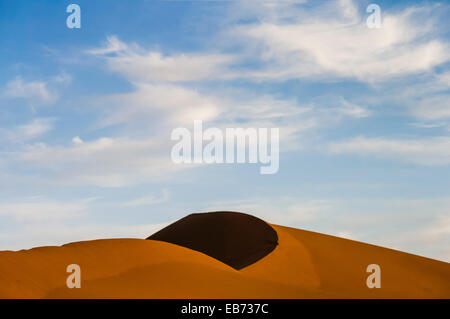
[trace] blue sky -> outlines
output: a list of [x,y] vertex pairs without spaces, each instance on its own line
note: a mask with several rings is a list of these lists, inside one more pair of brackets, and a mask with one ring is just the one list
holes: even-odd
[[[446,261],[450,261],[450,94],[449,5],[444,2],[422,1],[375,1],[381,8],[382,26],[378,29],[369,29],[366,24],[368,1],[107,1],[0,1],[0,249],[18,249],[98,238],[121,237],[145,237],[170,222],[192,212],[216,210],[237,210],[253,214],[271,222],[359,240]],[[259,175],[259,164],[174,165],[170,157],[170,132],[177,127],[192,128],[193,120],[202,120],[207,127],[280,127],[280,169],[276,175]],[[72,2],[81,7],[81,29],[68,29],[66,8]]]

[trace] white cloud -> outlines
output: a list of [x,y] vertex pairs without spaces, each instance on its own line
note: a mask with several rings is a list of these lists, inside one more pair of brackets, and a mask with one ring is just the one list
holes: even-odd
[[413,115],[422,119],[429,120],[445,119],[450,119],[450,94],[436,94],[434,95],[429,95],[418,100],[412,102],[410,108]]
[[145,206],[152,205],[165,202],[169,199],[169,193],[165,188],[162,192],[161,196],[150,195],[125,202],[121,204],[122,206],[127,207]]
[[[284,99],[265,94],[256,94],[243,90],[234,89],[202,91],[171,84],[138,84],[135,91],[128,93],[107,96],[97,100],[97,104],[109,106],[105,110],[105,114],[99,123],[101,127],[120,124],[125,125],[128,131],[135,131],[139,134],[148,134],[150,129],[153,139],[166,139],[173,128],[180,127],[192,128],[194,120],[203,120],[204,128],[215,127],[222,129],[229,127],[280,128],[280,142],[282,146],[281,151],[289,151],[303,147],[304,136],[321,127],[329,127],[338,123],[348,117],[360,118],[369,116],[371,112],[364,108],[340,98],[330,114],[327,113],[329,109],[321,109],[321,106],[311,105],[302,106],[294,99]],[[161,132],[166,132],[165,136],[161,136]]]
[[82,143],[75,143],[69,146],[51,146],[41,143],[30,145],[24,149],[11,154],[16,165],[25,165],[29,168],[39,168],[39,174],[58,183],[93,185],[105,187],[118,187],[164,179],[169,174],[181,169],[182,167],[173,164],[170,158],[169,136],[165,139],[158,139],[152,138],[142,139],[120,138],[102,138],[92,141],[86,141]]
[[[138,84],[135,91],[129,93],[106,96],[96,102],[100,104],[111,106],[101,123],[103,125],[121,124],[125,123],[134,125],[138,122],[143,122],[147,125],[157,118],[158,125],[164,124],[169,127],[182,126],[191,126],[194,120],[201,120],[219,125],[223,123],[232,127],[238,125],[251,125],[251,123],[267,123],[264,125],[270,125],[281,120],[288,120],[293,121],[294,116],[297,119],[311,111],[312,107],[302,107],[295,100],[279,99],[269,95],[255,94],[241,90],[225,90],[221,91],[211,90],[207,93],[202,91],[171,84]],[[298,130],[304,129],[295,122]]]
[[425,239],[432,241],[434,241],[444,237],[446,238],[450,238],[450,214],[448,213],[445,215],[440,215],[431,223],[425,227],[425,229],[420,232],[420,235]]
[[427,129],[436,128],[442,127],[446,125],[446,123],[441,122],[427,123],[420,122],[416,123],[412,123],[410,124],[416,127]]
[[128,45],[127,45],[119,40],[116,36],[108,36],[106,46],[102,48],[93,49],[86,51],[87,53],[95,55],[105,55],[111,53],[115,53],[123,51],[125,51],[128,49]]
[[368,110],[368,109],[358,105],[349,102],[342,98],[341,103],[342,105],[336,109],[340,112],[345,115],[356,118],[365,118],[370,116],[372,112]]
[[87,199],[75,201],[62,201],[48,200],[40,198],[30,198],[17,201],[0,203],[0,216],[11,217],[16,222],[23,223],[27,223],[41,221],[52,221],[71,218],[78,216],[84,213],[87,204],[94,199]]
[[450,137],[433,137],[418,139],[408,139],[370,138],[361,136],[342,142],[334,142],[329,144],[329,150],[333,153],[350,153],[368,156],[378,156],[382,158],[386,158],[399,159],[403,161],[413,163],[425,165],[450,165]]
[[82,139],[78,136],[77,136],[73,138],[72,137],[72,142],[75,144],[81,144],[83,143]]
[[86,53],[103,56],[106,60],[110,69],[123,75],[133,82],[178,82],[195,81],[230,77],[228,66],[234,62],[235,58],[229,55],[221,54],[177,54],[168,56],[164,56],[161,52],[155,51],[145,51],[136,44],[132,45],[126,44],[122,42],[115,36],[109,36],[107,39],[107,46],[103,48],[90,50]]
[[280,140],[283,145],[282,150],[289,150],[301,148],[300,136],[320,127],[330,127],[349,117],[354,118],[362,118],[370,116],[372,112],[365,107],[352,103],[341,97],[336,97],[329,106],[323,101],[306,105],[301,105],[294,99],[278,98],[268,94],[257,94],[241,89],[225,89],[204,91],[185,87],[177,84],[147,84],[140,83],[135,85],[135,90],[129,93],[115,94],[103,97],[96,101],[97,105],[105,106],[105,113],[99,124],[101,127],[120,124],[126,124],[128,129],[147,133],[149,127],[153,129],[153,133],[164,132],[169,132],[176,127],[192,127],[194,120],[202,120],[209,127],[223,128],[228,127],[280,127]]
[[219,108],[218,101],[212,97],[201,94],[194,90],[171,84],[138,84],[135,91],[128,93],[111,95],[102,99],[99,103],[111,105],[115,108],[107,114],[102,121],[102,125],[109,125],[141,121],[145,121],[147,125],[151,122],[156,120],[164,122],[168,125],[188,125],[192,124],[194,120],[202,120],[206,121],[216,117],[219,112]]
[[105,106],[105,113],[100,122],[101,127],[126,123],[128,129],[143,132],[148,132],[149,126],[155,131],[170,130],[178,126],[190,127],[194,120],[201,120],[217,127],[279,127],[282,141],[285,145],[283,149],[297,149],[302,146],[298,139],[300,133],[312,130],[319,126],[329,126],[331,121],[336,123],[346,117],[363,118],[372,114],[367,108],[339,98],[333,109],[333,116],[324,116],[325,111],[321,112],[315,105],[302,106],[294,99],[277,98],[267,94],[257,94],[241,89],[195,89],[181,82],[215,79],[234,79],[245,75],[247,71],[233,69],[232,63],[238,61],[234,57],[211,54],[177,54],[170,56],[164,56],[158,52],[145,50],[136,44],[125,43],[114,37],[107,37],[107,47],[88,51],[88,53],[100,56],[108,61],[108,68],[127,78],[134,87],[132,92],[106,96],[97,100],[97,104]]
[[57,97],[55,93],[49,90],[47,82],[43,81],[24,81],[21,77],[17,77],[17,78],[7,83],[7,84],[4,90],[4,96],[11,98],[22,98],[27,100],[32,106],[50,103],[54,101]]
[[54,121],[56,119],[50,118],[35,118],[29,123],[17,126],[11,129],[0,129],[0,141],[5,141],[15,143],[19,142],[23,142],[35,139],[40,137],[51,130],[52,130]]
[[446,41],[433,36],[437,22],[432,13],[437,9],[432,7],[410,8],[398,13],[390,13],[383,11],[383,20],[381,29],[369,29],[365,23],[365,16],[360,14],[353,1],[333,1],[308,9],[293,6],[291,15],[287,18],[283,16],[255,24],[248,24],[237,27],[234,34],[238,37],[244,37],[258,48],[258,52],[263,52],[261,57],[266,63],[267,67],[260,72],[252,72],[247,76],[263,79],[281,80],[289,78],[308,77],[322,77],[328,80],[332,77],[352,78],[365,82],[375,82],[395,77],[431,71],[434,67],[450,60],[449,46]]
[[436,78],[437,76],[438,81],[444,85],[448,88],[450,88],[450,72],[448,71],[437,75]]
[[438,74],[423,74],[419,76],[413,76],[397,81],[391,81],[384,84],[380,84],[373,88],[375,89],[374,93],[359,99],[365,99],[366,102],[376,105],[382,110],[385,105],[389,105],[395,112],[397,107],[403,108],[407,111],[407,115],[415,118],[426,125],[430,122],[437,121],[445,124],[450,118],[450,95],[448,91],[450,87],[445,82],[445,78],[448,76],[446,72]]
[[126,124],[125,137],[107,137],[85,142],[79,136],[75,136],[69,146],[55,146],[39,143],[28,145],[22,149],[9,154],[9,162],[19,171],[24,168],[37,175],[54,182],[67,184],[94,185],[104,187],[118,187],[138,184],[173,177],[173,173],[186,168],[199,166],[182,166],[171,163],[170,150],[173,145],[170,141],[170,131],[178,126],[191,128],[195,119],[205,121],[205,127],[280,127],[280,139],[284,145],[283,151],[301,147],[298,136],[317,127],[317,119],[311,113],[312,106],[302,107],[294,100],[277,99],[269,95],[252,95],[245,91],[215,92],[204,93],[174,84],[138,84],[134,92],[107,96],[96,101],[109,106],[101,125]]
[[63,72],[59,74],[53,77],[52,76],[52,81],[56,83],[64,84],[68,84],[72,82],[72,76],[69,74],[65,72]]

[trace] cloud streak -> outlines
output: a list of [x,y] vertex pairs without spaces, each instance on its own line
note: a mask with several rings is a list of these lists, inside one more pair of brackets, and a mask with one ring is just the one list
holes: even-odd
[[449,45],[447,41],[435,36],[437,22],[432,13],[440,9],[436,7],[412,7],[397,13],[383,13],[383,21],[381,29],[369,29],[358,9],[353,1],[334,1],[325,3],[310,9],[294,6],[290,15],[269,19],[260,23],[243,25],[236,27],[233,34],[247,39],[263,53],[261,57],[268,67],[258,72],[254,72],[247,75],[262,80],[285,80],[291,78],[313,78],[318,79],[349,78],[368,83],[374,83],[398,77],[430,71],[435,67],[450,60]]
[[34,106],[51,103],[56,100],[57,96],[56,93],[51,91],[48,86],[48,83],[44,81],[24,81],[21,77],[17,77],[16,79],[9,81],[3,91],[4,96],[11,98],[15,98],[24,99]]
[[30,123],[20,125],[8,130],[9,129],[0,129],[0,142],[20,143],[36,139],[42,136],[47,133],[53,129],[54,118],[36,118],[29,122]]
[[105,59],[110,70],[120,73],[127,77],[132,82],[158,83],[171,82],[186,82],[223,79],[232,77],[229,68],[237,59],[231,55],[221,54],[202,54],[186,53],[171,55],[164,55],[158,51],[149,51],[145,50],[136,44],[130,45],[121,41],[115,36],[108,36],[106,47],[87,50],[86,53],[102,57]]
[[381,158],[394,159],[400,159],[401,161],[423,165],[427,165],[431,166],[438,165],[450,165],[450,137],[445,136],[415,139],[368,138],[361,136],[346,141],[330,143],[328,148],[330,152],[338,154],[356,154],[364,156],[377,156]]
[[102,187],[119,187],[166,179],[166,175],[181,169],[170,161],[170,150],[166,142],[152,139],[104,138],[100,138],[95,140],[78,143],[68,146],[51,146],[41,143],[30,145],[24,149],[11,154],[16,161],[18,166],[24,165],[29,168],[38,168],[39,175],[58,183],[81,185],[94,185]]

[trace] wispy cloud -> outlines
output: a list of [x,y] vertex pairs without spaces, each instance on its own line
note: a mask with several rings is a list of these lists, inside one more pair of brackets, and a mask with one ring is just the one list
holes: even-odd
[[267,66],[258,72],[248,73],[253,77],[263,79],[279,80],[291,78],[352,78],[359,81],[371,83],[406,75],[431,71],[434,67],[450,60],[449,45],[447,41],[434,35],[440,19],[433,13],[439,10],[439,6],[412,7],[397,13],[383,12],[382,28],[370,30],[365,23],[365,17],[359,10],[354,1],[334,1],[324,3],[307,9],[300,6],[292,6],[290,14],[282,16],[273,16],[259,23],[237,26],[234,32],[235,36],[244,37],[258,48],[258,52],[263,52],[261,57]]
[[410,107],[413,115],[420,118],[427,120],[450,119],[450,94],[437,94],[433,95],[429,95],[415,101],[415,103]]
[[145,206],[157,204],[165,202],[169,199],[169,193],[167,189],[163,189],[162,193],[160,196],[150,195],[143,197],[138,198],[133,200],[127,201],[121,204],[122,206],[127,207]]
[[15,221],[21,223],[27,223],[39,221],[52,221],[71,218],[78,216],[85,212],[88,203],[95,199],[91,198],[67,202],[52,200],[48,200],[44,198],[27,198],[11,202],[0,202],[0,216],[4,216],[12,218]]
[[159,122],[163,121],[167,125],[185,125],[193,123],[194,119],[207,121],[215,117],[219,114],[219,101],[213,97],[206,94],[201,94],[196,90],[170,84],[138,84],[135,91],[123,94],[115,94],[104,97],[97,103],[104,104],[113,106],[101,121],[101,125],[109,125],[127,123],[133,123],[145,121],[147,125],[157,117]]
[[232,76],[228,67],[236,60],[234,56],[223,54],[204,54],[186,53],[170,55],[164,55],[158,51],[147,51],[135,44],[130,45],[121,41],[115,36],[108,36],[106,47],[88,50],[87,53],[104,57],[106,60],[109,68],[113,71],[118,72],[127,77],[130,81],[151,83],[158,82],[183,82],[205,80],[215,80]]
[[104,47],[87,50],[86,49],[86,53],[96,55],[106,55],[106,54],[122,52],[128,50],[128,45],[127,45],[121,41],[115,36],[108,36],[107,39],[106,43]]
[[56,93],[51,91],[48,86],[48,82],[44,81],[24,81],[21,77],[17,77],[16,79],[9,81],[3,91],[4,96],[11,98],[19,98],[27,100],[32,106],[36,106],[53,102],[57,97]]
[[32,140],[40,137],[52,130],[55,119],[53,118],[36,118],[26,124],[19,125],[11,129],[0,129],[0,142],[8,142],[13,143],[24,142]]
[[369,138],[361,136],[341,142],[333,142],[329,144],[329,150],[333,153],[343,153],[358,154],[364,156],[377,156],[381,158],[395,159],[407,162],[425,165],[450,165],[450,137],[445,136],[416,139],[401,139],[379,138]]
[[71,184],[94,185],[104,187],[118,187],[164,179],[168,173],[177,171],[182,168],[172,163],[170,159],[170,149],[165,140],[150,139],[106,138],[101,138],[91,141],[76,140],[71,146],[51,146],[41,143],[34,144],[12,154],[18,165],[39,169],[40,174],[58,183]]

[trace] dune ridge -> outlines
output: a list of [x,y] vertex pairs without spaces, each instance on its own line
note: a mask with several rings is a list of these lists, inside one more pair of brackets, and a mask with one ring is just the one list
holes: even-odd
[[198,251],[202,252],[225,263],[238,270],[248,266],[256,262],[273,251],[278,244],[278,236],[276,231],[268,224],[264,221],[254,216],[238,212],[222,211],[216,212],[190,214],[150,236],[146,239],[153,240],[157,240],[175,244]]

